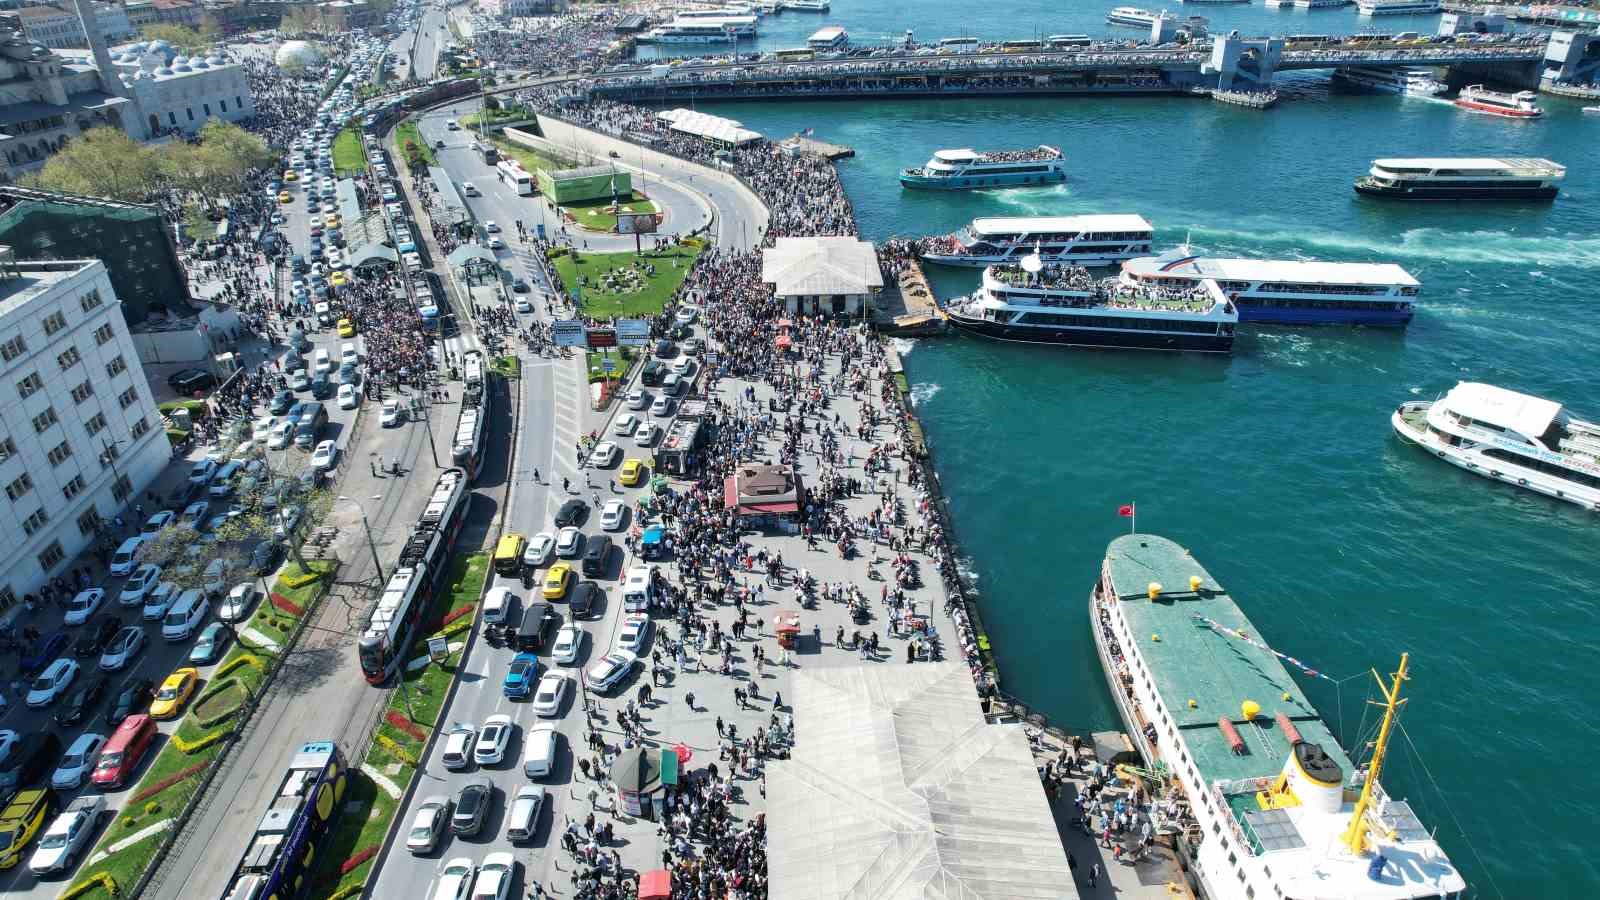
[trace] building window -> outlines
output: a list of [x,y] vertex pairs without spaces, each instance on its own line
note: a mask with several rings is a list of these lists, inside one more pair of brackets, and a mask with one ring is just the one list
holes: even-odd
[[42,569],[48,574],[52,569],[66,558],[66,554],[62,548],[59,541],[54,541],[37,557]]
[[113,496],[118,504],[124,503],[133,492],[133,487],[128,477],[124,475],[119,475],[116,482],[113,487]]
[[103,525],[103,521],[97,509],[92,506],[78,518],[77,522],[80,533],[86,537],[93,537]]
[[137,439],[143,436],[151,430],[151,426],[147,419],[142,418],[135,423],[131,430],[131,438]]
[[46,430],[59,420],[52,407],[47,407],[47,409],[34,417],[32,421],[37,433],[41,433]]
[[0,439],[0,464],[6,461],[16,454],[17,450],[13,440],[8,436]]
[[64,441],[48,452],[47,457],[53,466],[58,466],[67,459],[71,457],[73,452],[69,443]]
[[113,377],[125,371],[127,367],[123,356],[119,355],[106,365],[106,370],[109,377]]
[[49,519],[47,513],[41,508],[25,519],[23,524],[26,535],[30,537],[46,525]]
[[175,112],[169,110],[169,124],[175,127],[177,123],[176,121]]
[[93,388],[90,382],[87,381],[72,389],[71,394],[74,401],[80,404],[90,398],[93,394]]
[[95,436],[106,427],[107,423],[103,413],[97,413],[85,422],[85,427],[90,436]]
[[63,494],[66,500],[71,501],[86,488],[86,483],[82,476],[78,475],[69,481],[62,489]]
[[137,388],[131,387],[119,396],[119,403],[122,409],[126,409],[137,402],[139,398]]
[[12,338],[0,345],[0,356],[6,363],[27,352],[26,343],[20,335]]
[[14,480],[7,486],[6,491],[8,496],[12,501],[16,501],[31,491],[33,484],[30,477],[27,473],[23,473]]
[[39,390],[43,388],[43,383],[42,379],[36,371],[21,379],[17,383],[17,391],[22,399],[26,399]]
[[188,120],[192,122],[194,118],[192,107],[186,107],[187,116]]
[[219,105],[221,113],[226,113],[227,109],[225,99],[219,99]]
[[98,345],[102,346],[106,343],[114,339],[115,333],[113,326],[108,322],[97,328],[94,334]]
[[66,327],[66,321],[64,316],[59,310],[44,318],[43,323],[44,332],[48,336],[52,335]]
[[103,467],[108,467],[115,463],[120,457],[120,450],[117,445],[107,443],[100,454],[100,459]]
[[64,351],[58,355],[57,360],[61,369],[67,369],[81,361],[81,356],[75,346],[70,346]]
[[80,304],[83,311],[87,313],[99,307],[104,303],[98,289],[94,289],[80,297]]
[[209,117],[211,113],[209,103],[203,103],[203,117]]

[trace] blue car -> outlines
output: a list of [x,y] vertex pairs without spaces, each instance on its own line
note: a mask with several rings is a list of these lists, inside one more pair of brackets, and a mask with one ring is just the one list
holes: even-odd
[[538,677],[539,664],[535,655],[527,652],[520,652],[513,658],[502,685],[504,696],[514,699],[525,699],[531,694]]
[[214,622],[207,626],[201,633],[189,655],[189,662],[197,664],[208,664],[219,659],[230,641],[231,633],[227,625],[221,622]]
[[70,643],[70,638],[64,630],[59,630],[37,640],[20,662],[20,672],[25,677],[32,677],[42,671],[65,653]]

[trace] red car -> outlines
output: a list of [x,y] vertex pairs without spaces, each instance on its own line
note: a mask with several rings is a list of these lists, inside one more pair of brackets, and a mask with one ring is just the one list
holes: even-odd
[[154,720],[147,714],[138,714],[125,718],[103,748],[91,777],[92,784],[103,790],[121,787],[129,782],[152,745],[157,731]]

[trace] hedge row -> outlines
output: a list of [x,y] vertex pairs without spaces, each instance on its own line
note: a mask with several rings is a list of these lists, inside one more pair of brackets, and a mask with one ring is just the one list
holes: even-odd
[[183,753],[192,755],[229,736],[232,732],[232,728],[223,728],[205,735],[192,742],[185,740],[175,732],[171,738],[171,743]]
[[[249,654],[241,654],[219,667],[213,674],[213,686],[218,685],[218,680],[223,678],[238,668],[244,665],[251,665],[260,670],[265,670],[265,666],[256,656]],[[206,695],[215,692],[208,689]]]
[[97,888],[102,889],[112,897],[121,895],[117,884],[110,875],[102,871],[96,873],[85,880],[77,883],[59,895],[58,900],[73,900]]

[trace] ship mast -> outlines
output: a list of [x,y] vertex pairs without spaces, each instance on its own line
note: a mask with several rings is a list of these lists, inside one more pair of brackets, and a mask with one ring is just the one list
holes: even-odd
[[1386,685],[1374,670],[1373,674],[1385,699],[1385,711],[1361,793],[1353,811],[1350,822],[1342,838],[1353,854],[1360,856],[1364,851],[1367,843],[1368,827],[1366,823],[1366,815],[1372,804],[1372,795],[1380,774],[1395,716],[1402,702],[1400,695],[1402,684],[1407,679],[1408,653],[1403,653],[1397,671],[1393,673],[1391,683]]

